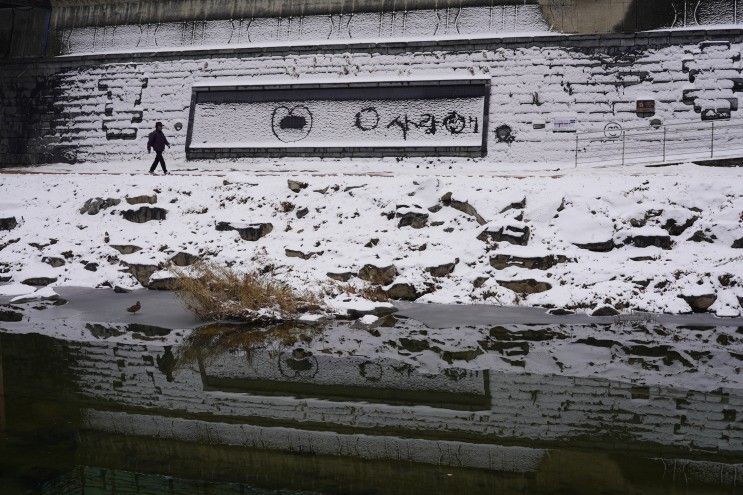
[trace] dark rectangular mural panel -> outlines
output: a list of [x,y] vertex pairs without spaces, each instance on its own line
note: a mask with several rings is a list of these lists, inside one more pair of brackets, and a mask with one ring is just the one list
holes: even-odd
[[297,83],[293,84],[221,84],[194,86],[193,90],[187,141],[187,157],[191,159],[220,157],[309,155],[316,156],[425,156],[429,155],[484,156],[486,148],[489,78],[414,80]]

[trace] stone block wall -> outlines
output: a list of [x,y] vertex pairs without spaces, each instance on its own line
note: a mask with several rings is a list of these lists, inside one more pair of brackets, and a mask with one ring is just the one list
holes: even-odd
[[[166,123],[166,133],[174,145],[171,154],[176,161],[185,160],[185,142],[193,84],[236,80],[253,82],[301,81],[308,78],[323,78],[335,82],[366,78],[482,76],[491,78],[487,156],[478,160],[487,164],[532,162],[572,165],[576,155],[574,134],[553,132],[553,123],[564,114],[577,118],[577,132],[602,132],[606,124],[614,121],[626,129],[649,129],[652,118],[666,125],[716,119],[738,123],[738,93],[743,87],[741,55],[743,32],[718,30],[607,36],[543,36],[539,37],[386,43],[344,43],[232,49],[202,49],[60,57],[34,65],[6,65],[0,78],[0,166],[27,163],[129,161],[144,156],[147,134],[158,120]],[[715,145],[719,149],[738,146],[740,132],[718,132]],[[656,101],[654,114],[637,114],[636,100],[649,99]],[[503,125],[512,130],[509,139],[502,139],[493,131]],[[709,137],[700,133],[682,138],[693,141],[698,138],[707,146]]]

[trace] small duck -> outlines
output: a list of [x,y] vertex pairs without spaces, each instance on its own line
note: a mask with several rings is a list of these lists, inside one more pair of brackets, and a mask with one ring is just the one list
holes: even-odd
[[127,309],[128,312],[135,314],[139,311],[141,310],[141,305],[140,301],[137,301],[136,304],[135,304],[128,308]]

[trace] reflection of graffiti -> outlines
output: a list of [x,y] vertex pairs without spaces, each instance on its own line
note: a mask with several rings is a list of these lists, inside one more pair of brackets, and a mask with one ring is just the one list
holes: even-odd
[[293,350],[291,354],[280,353],[278,360],[278,367],[281,374],[286,377],[293,378],[301,377],[308,378],[313,378],[318,372],[319,368],[317,358],[310,352],[298,348]]
[[290,109],[285,106],[280,106],[274,109],[272,115],[272,131],[275,136],[283,142],[293,142],[302,140],[308,136],[312,128],[312,114],[306,106],[302,105],[297,105]]
[[373,107],[367,107],[358,112],[355,117],[355,126],[363,131],[368,131],[377,128],[380,120],[379,112]]
[[460,134],[467,130],[475,133],[479,132],[479,122],[477,117],[466,117],[454,111],[450,111],[442,120],[437,119],[435,115],[427,113],[420,115],[418,119],[412,120],[408,114],[398,115],[387,124],[387,128],[397,127],[403,132],[403,139],[407,139],[408,134],[412,128],[422,129],[425,134],[432,135],[436,134],[439,125],[441,126],[452,135]]

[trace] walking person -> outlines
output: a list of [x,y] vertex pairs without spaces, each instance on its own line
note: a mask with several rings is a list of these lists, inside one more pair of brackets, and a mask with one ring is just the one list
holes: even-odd
[[168,175],[165,162],[162,154],[166,145],[170,148],[170,144],[162,131],[163,125],[161,122],[156,122],[155,131],[151,132],[148,137],[147,149],[150,154],[153,148],[156,152],[156,156],[149,171],[151,175],[155,173],[158,163],[160,164],[165,175]]

